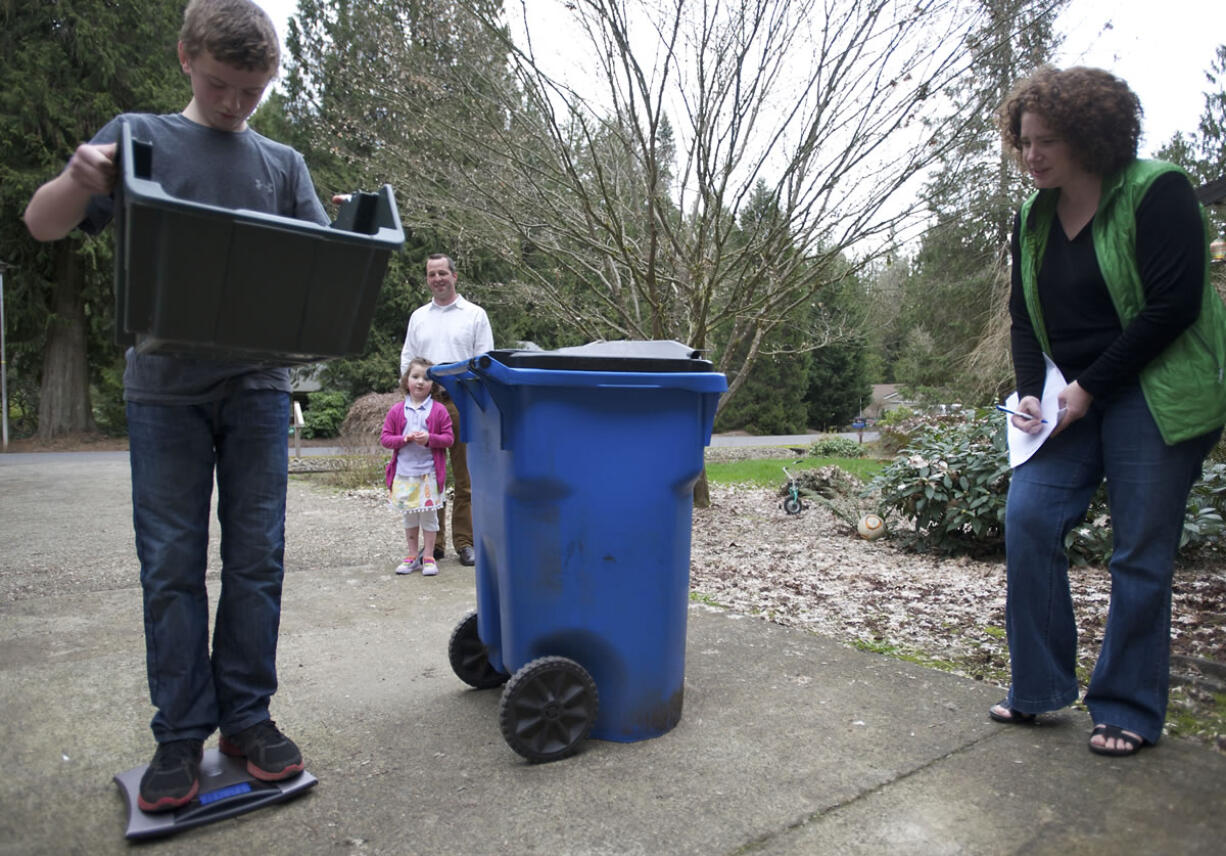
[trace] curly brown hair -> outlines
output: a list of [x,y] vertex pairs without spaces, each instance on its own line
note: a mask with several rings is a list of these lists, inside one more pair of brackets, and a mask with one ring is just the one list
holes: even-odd
[[279,40],[273,23],[266,12],[250,0],[190,0],[185,10],[184,19],[179,38],[189,56],[195,57],[206,51],[218,61],[234,67],[250,71],[278,71],[280,56]]
[[999,110],[998,121],[1005,148],[1011,151],[1020,164],[1022,157],[1020,130],[1022,113],[1029,112],[1040,115],[1053,130],[1064,138],[1080,166],[1096,175],[1110,175],[1136,159],[1140,135],[1142,110],[1138,97],[1123,80],[1102,69],[1075,67],[1064,70],[1044,65],[1028,77],[1018,81]]

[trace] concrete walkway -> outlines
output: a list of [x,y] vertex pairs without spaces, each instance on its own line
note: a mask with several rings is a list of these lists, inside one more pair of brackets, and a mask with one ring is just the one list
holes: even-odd
[[[374,854],[778,854],[1218,854],[1226,837],[1226,757],[1172,738],[1132,759],[1110,760],[1087,752],[1088,718],[1075,710],[1048,717],[1037,727],[995,726],[985,712],[1002,694],[994,687],[845,647],[836,641],[695,604],[690,610],[684,712],[679,726],[660,738],[629,744],[589,741],[577,756],[551,765],[528,765],[504,743],[496,720],[500,690],[471,691],[452,674],[447,659],[448,635],[475,602],[472,572],[448,557],[438,578],[394,577],[388,562],[400,540],[383,518],[372,519],[369,538],[354,539],[353,522],[371,511],[295,480],[289,498],[287,568],[280,656],[281,685],[272,714],[302,746],[318,785],[294,801],[140,846],[141,853]],[[127,854],[124,804],[111,776],[147,761],[151,753],[139,592],[131,532],[126,456],[0,456],[0,854]]]

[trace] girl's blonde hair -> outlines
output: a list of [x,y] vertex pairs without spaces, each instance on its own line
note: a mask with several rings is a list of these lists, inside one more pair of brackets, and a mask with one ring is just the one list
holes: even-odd
[[428,369],[434,365],[433,362],[423,357],[414,357],[408,364],[399,381],[399,388],[403,393],[408,394],[408,384],[411,371],[416,366]]

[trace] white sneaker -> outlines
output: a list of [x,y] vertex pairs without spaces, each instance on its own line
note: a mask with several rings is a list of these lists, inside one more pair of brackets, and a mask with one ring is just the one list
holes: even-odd
[[431,558],[425,558],[421,564],[421,571],[423,576],[432,576],[438,574],[437,563]]

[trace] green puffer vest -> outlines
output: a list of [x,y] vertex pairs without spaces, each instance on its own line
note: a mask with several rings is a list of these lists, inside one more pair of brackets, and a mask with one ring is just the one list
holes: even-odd
[[[1226,308],[1209,280],[1208,225],[1201,209],[1206,232],[1202,308],[1198,319],[1139,373],[1145,399],[1165,442],[1169,445],[1194,437],[1226,424]],[[1169,171],[1180,171],[1178,166],[1160,161],[1137,160],[1116,175],[1104,179],[1101,199],[1092,225],[1092,238],[1099,266],[1122,325],[1126,327],[1145,305],[1143,287],[1135,255],[1136,209],[1155,178]],[[1052,355],[1037,291],[1037,280],[1056,206],[1057,190],[1039,190],[1024,203],[1021,210],[1021,273],[1025,304],[1043,352]]]

